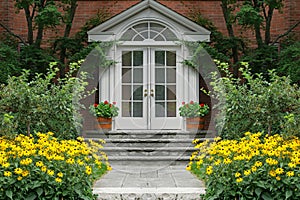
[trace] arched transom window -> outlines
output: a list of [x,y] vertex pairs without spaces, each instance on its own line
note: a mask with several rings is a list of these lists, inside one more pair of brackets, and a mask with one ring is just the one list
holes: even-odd
[[154,22],[144,22],[137,24],[130,27],[129,29],[125,31],[120,39],[120,40],[125,41],[143,41],[147,40],[158,41],[176,41],[177,39],[176,35],[173,32],[170,28],[164,25]]

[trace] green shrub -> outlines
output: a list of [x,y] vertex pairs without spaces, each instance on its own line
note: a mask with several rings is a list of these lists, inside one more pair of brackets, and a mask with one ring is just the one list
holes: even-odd
[[293,82],[300,84],[300,42],[297,42],[287,47],[280,52],[279,56],[278,69],[279,73],[290,77]]
[[299,184],[300,178],[299,165],[300,167],[300,139],[296,137],[285,139],[281,136],[277,134],[273,136],[269,136],[263,137],[263,133],[258,133],[252,134],[248,131],[243,138],[236,140],[222,140],[216,139],[216,141],[211,143],[207,142],[201,143],[197,140],[194,141],[197,151],[192,154],[190,165],[186,168],[197,175],[200,179],[204,180],[206,188],[206,194],[201,198],[205,200],[220,199],[226,199],[231,200],[235,199],[264,200],[281,199],[298,200],[300,196],[299,192],[300,188]]
[[83,138],[77,138],[77,140],[59,140],[53,136],[53,132],[48,132],[47,134],[37,133],[36,138],[29,136],[19,135],[13,139],[9,139],[5,137],[0,137],[0,200],[18,200],[29,199],[33,200],[37,199],[42,200],[61,200],[65,199],[72,200],[95,200],[96,198],[92,191],[93,182],[110,169],[105,153],[101,152],[102,145],[99,143],[91,142],[89,146],[87,143],[83,142]]
[[3,83],[7,83],[7,80],[9,76],[15,75],[19,75],[21,72],[20,66],[19,63],[19,55],[17,51],[9,46],[1,42],[0,43],[0,72],[1,70],[0,77],[0,84]]
[[[229,70],[227,64],[218,62],[220,68],[225,75],[219,79],[216,73],[212,73],[212,82],[210,83],[213,89],[211,95],[218,100],[216,107],[220,111],[216,119],[216,123],[219,135],[225,139],[235,139],[243,136],[241,133],[248,131],[255,132],[262,130],[266,130],[265,134],[273,134],[277,133],[284,134],[299,134],[299,131],[286,131],[292,128],[299,130],[300,119],[300,91],[297,85],[292,85],[291,80],[287,77],[280,77],[273,71],[269,71],[269,80],[265,79],[262,74],[251,74],[250,70],[248,67],[247,63],[242,63],[244,67],[240,69],[241,77],[240,79],[234,78],[232,74]],[[291,114],[293,114],[293,125],[285,118]]]
[[[51,63],[49,71],[46,75],[40,74],[36,74],[34,78],[30,81],[29,75],[29,71],[24,71],[20,77],[10,77],[8,80],[8,84],[2,87],[0,91],[0,114],[9,114],[13,116],[12,122],[17,126],[15,132],[26,132],[29,134],[34,134],[34,129],[42,132],[51,131],[56,133],[56,137],[68,139],[71,138],[76,138],[81,125],[81,118],[78,110],[82,108],[80,101],[87,94],[85,90],[87,83],[85,80],[87,74],[82,74],[82,79],[71,76],[79,67],[79,63],[74,63],[70,65],[70,70],[63,79],[57,78],[56,77],[57,72],[56,63]],[[57,79],[56,83],[52,82]]]

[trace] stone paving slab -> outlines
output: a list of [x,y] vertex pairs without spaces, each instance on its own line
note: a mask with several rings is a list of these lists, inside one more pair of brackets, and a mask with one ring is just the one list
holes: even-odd
[[185,166],[164,166],[160,167],[148,166],[113,166],[113,170],[104,175],[101,179],[96,182],[94,186],[94,193],[99,195],[98,200],[108,200],[112,199],[117,200],[187,200],[200,200],[200,194],[205,194],[205,189],[204,184],[193,175],[185,169]]

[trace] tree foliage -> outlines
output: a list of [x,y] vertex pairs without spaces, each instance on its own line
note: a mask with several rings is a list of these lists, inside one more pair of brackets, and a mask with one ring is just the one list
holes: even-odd
[[7,82],[8,76],[17,75],[20,73],[20,66],[18,60],[19,56],[18,52],[9,46],[5,44],[0,42],[0,72],[1,70],[0,77],[0,85],[1,83],[5,83]]

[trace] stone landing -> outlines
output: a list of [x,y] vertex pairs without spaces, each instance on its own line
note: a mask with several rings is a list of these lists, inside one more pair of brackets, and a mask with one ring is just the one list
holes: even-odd
[[176,165],[176,166],[134,166],[113,166],[113,170],[109,172],[94,184],[93,192],[98,195],[98,200],[200,200],[200,194],[204,194],[205,191],[204,184],[192,174],[185,170],[185,166]]

